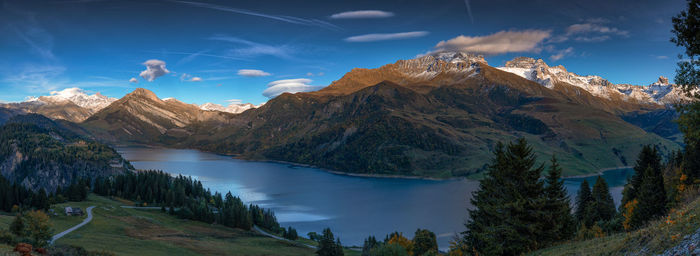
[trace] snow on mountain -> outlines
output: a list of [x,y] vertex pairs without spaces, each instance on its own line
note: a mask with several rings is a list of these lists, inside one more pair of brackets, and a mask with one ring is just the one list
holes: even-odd
[[478,63],[487,64],[486,60],[480,55],[458,52],[442,52],[431,55],[427,55],[413,59],[407,60],[401,60],[396,63],[398,70],[407,75],[414,78],[425,79],[431,79],[441,73],[462,73],[472,75],[479,72],[479,68]]
[[84,90],[77,88],[67,88],[60,91],[51,91],[50,96],[30,97],[24,102],[30,102],[44,104],[60,103],[62,102],[69,101],[79,106],[90,110],[94,112],[106,107],[110,104],[119,99],[104,96],[98,92],[89,96]]
[[199,106],[201,110],[227,112],[236,114],[237,113],[241,113],[249,109],[260,107],[263,104],[257,106],[250,103],[246,103],[242,104],[236,103],[229,104],[228,106],[223,106],[219,104],[210,103],[206,103]]
[[578,75],[572,72],[569,72],[562,66],[549,67],[543,60],[524,57],[519,57],[507,62],[504,67],[498,67],[498,69],[509,72],[538,83],[548,88],[553,88],[555,83],[565,83],[582,88],[587,91],[596,96],[610,99],[613,97],[620,97],[625,100],[635,100],[641,102],[656,104],[671,104],[676,103],[682,100],[688,100],[679,86],[669,83],[668,79],[662,76],[657,82],[647,86],[643,86],[624,84],[614,84],[599,76],[590,75],[586,76]]

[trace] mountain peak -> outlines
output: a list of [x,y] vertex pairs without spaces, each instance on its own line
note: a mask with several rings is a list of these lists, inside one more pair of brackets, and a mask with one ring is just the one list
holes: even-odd
[[663,76],[659,76],[658,80],[653,84],[656,85],[668,85],[669,83],[669,79]]
[[125,96],[126,97],[124,98],[132,96],[131,97],[137,96],[135,97],[141,97],[149,99],[155,101],[161,101],[157,96],[156,94],[151,91],[144,88],[138,88],[133,91]]

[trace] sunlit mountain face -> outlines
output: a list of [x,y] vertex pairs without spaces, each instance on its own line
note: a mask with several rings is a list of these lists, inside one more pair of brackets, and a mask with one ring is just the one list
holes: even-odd
[[[669,43],[671,16],[683,8],[684,1],[458,1],[307,1],[300,3],[289,1],[239,1],[235,2],[205,1],[75,1],[3,1],[0,7],[0,87],[0,102],[19,102],[44,96],[58,96],[79,90],[89,95],[99,93],[108,99],[119,98],[139,87],[147,88],[163,98],[173,98],[207,108],[236,112],[258,105],[284,92],[314,91],[328,85],[355,68],[374,68],[399,60],[446,51],[461,52],[483,55],[491,66],[500,67],[519,56],[541,59],[551,66],[561,65],[581,76],[594,75],[602,77],[614,84],[648,85],[660,76],[669,77],[672,84],[674,65],[680,50]],[[95,102],[92,109],[101,105]]]

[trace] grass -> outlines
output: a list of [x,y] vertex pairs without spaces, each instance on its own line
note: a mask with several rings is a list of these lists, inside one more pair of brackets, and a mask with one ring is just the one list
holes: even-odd
[[[63,207],[67,206],[81,207],[84,211],[89,206],[96,206],[93,212],[93,220],[87,225],[71,233],[56,241],[56,245],[72,245],[84,247],[87,251],[105,251],[114,253],[118,255],[314,255],[314,250],[287,242],[277,240],[263,236],[254,232],[197,222],[179,219],[157,210],[127,209],[119,207],[125,203],[94,195],[90,195],[86,201],[58,204],[52,207],[56,210],[59,216],[52,216],[51,221],[56,234],[82,221],[84,217],[68,217],[63,214]],[[2,215],[0,219],[0,228],[7,228],[11,220]],[[0,252],[5,251],[0,247]]]
[[650,254],[655,255],[675,246],[687,235],[696,232],[700,227],[700,199],[697,199],[678,210],[673,210],[666,218],[652,222],[645,228],[633,232],[616,234],[600,238],[568,243],[533,252],[531,255],[632,255],[645,255]]

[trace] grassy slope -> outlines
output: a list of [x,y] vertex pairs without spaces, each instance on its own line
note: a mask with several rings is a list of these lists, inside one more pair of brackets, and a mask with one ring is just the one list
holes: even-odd
[[577,242],[573,242],[549,248],[534,252],[530,255],[636,255],[657,254],[678,244],[685,236],[694,232],[700,228],[700,199],[697,199],[681,209],[670,214],[670,223],[667,223],[666,219],[653,222],[646,228],[636,231],[628,233],[622,233],[600,238]]
[[[60,209],[67,205],[80,207],[84,209],[91,205],[97,206],[93,211],[94,217],[92,222],[58,240],[56,245],[75,245],[83,247],[90,251],[106,251],[113,252],[119,255],[311,255],[315,252],[311,249],[272,239],[252,232],[192,221],[182,220],[155,210],[126,209],[119,207],[122,203],[100,196],[90,195],[87,201],[83,202],[60,204],[53,207],[62,215]],[[52,218],[55,234],[82,221],[82,217],[70,217],[61,216]],[[0,221],[0,228],[7,228],[12,217],[1,216]]]

